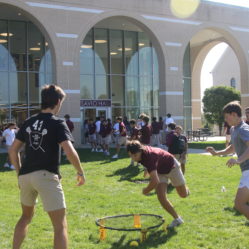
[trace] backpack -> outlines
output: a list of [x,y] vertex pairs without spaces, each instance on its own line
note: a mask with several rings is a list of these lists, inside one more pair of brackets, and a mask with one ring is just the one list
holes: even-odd
[[186,141],[183,135],[182,137],[181,135],[179,136],[174,136],[171,152],[173,154],[181,154],[185,151],[186,147]]

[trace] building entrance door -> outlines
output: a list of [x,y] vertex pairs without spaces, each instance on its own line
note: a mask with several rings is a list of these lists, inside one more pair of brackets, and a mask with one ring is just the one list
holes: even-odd
[[110,118],[111,118],[111,108],[109,107],[95,107],[97,108],[89,107],[91,108],[87,107],[85,108],[81,108],[82,129],[81,135],[82,133],[81,140],[82,144],[86,144],[88,142],[87,137],[87,120],[92,119],[95,123],[96,117],[104,117],[105,119]]

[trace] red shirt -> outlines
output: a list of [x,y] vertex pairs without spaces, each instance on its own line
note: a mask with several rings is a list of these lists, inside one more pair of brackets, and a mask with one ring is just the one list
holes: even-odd
[[142,152],[141,160],[140,163],[147,169],[149,173],[153,171],[153,170],[157,170],[157,173],[162,174],[168,174],[174,167],[174,158],[170,153],[159,148],[157,148],[149,146],[145,146],[145,151]]
[[96,126],[95,123],[91,123],[93,124],[88,124],[88,128],[89,132],[90,135],[94,134],[96,130]]
[[143,125],[145,126],[142,126],[141,131],[140,129],[141,133],[140,142],[143,144],[148,145],[150,144],[151,132],[152,128],[151,130],[151,126],[147,125]]
[[120,121],[119,126],[120,135],[125,137],[126,135],[126,128],[123,122],[121,122]]
[[138,138],[139,133],[139,129],[135,127],[133,128],[131,128],[131,134],[130,135],[132,140],[137,140]]
[[71,133],[74,129],[74,125],[72,121],[70,120],[66,120],[66,123]]
[[103,138],[111,134],[112,130],[112,128],[111,124],[105,124],[107,125],[101,124],[100,131],[100,133]]

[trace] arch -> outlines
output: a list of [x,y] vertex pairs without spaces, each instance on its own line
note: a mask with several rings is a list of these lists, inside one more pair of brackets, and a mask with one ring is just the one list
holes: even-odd
[[[79,61],[79,55],[80,47],[82,44],[82,42],[89,31],[90,29],[100,22],[110,18],[118,18],[116,17],[124,18],[131,22],[143,30],[149,36],[151,41],[154,46],[155,47],[158,58],[159,68],[159,81],[161,86],[161,82],[165,83],[165,77],[166,79],[165,72],[166,63],[167,65],[166,58],[167,58],[165,49],[159,38],[159,35],[156,30],[152,30],[146,22],[147,21],[140,16],[137,16],[127,15],[127,13],[120,11],[114,11],[112,12],[104,12],[103,14],[99,14],[97,17],[95,16],[86,23],[85,24],[79,32],[79,36],[76,47],[74,51],[73,58],[77,58],[78,63]],[[80,62],[79,65],[80,67]]]
[[11,1],[5,2],[1,0],[0,1],[0,5],[4,5],[8,6],[13,9],[15,9],[19,11],[25,15],[31,22],[37,26],[47,41],[48,41],[52,56],[52,64],[54,75],[54,79],[56,83],[56,56],[54,44],[50,35],[49,34],[47,27],[46,29],[45,27],[39,19],[33,15],[31,13],[30,7],[27,6],[29,5],[25,5],[16,1]]
[[[219,43],[224,42],[228,44],[233,50],[237,57],[239,64],[240,68],[241,84],[241,92],[243,98],[243,93],[247,94],[249,92],[248,77],[248,72],[247,61],[242,47],[237,39],[228,31],[219,27],[207,27],[209,26],[200,28],[194,35],[192,34],[192,39],[189,39],[188,43],[199,33],[204,30],[210,30],[222,35],[216,39],[206,40],[192,56],[191,61],[191,89],[192,97],[191,95],[192,107],[192,129],[201,128],[201,119],[200,121],[201,111],[200,80],[201,70],[205,59],[210,50]],[[185,46],[184,51],[186,51],[188,45],[186,43]],[[245,99],[244,101],[242,97],[242,106],[244,105]]]

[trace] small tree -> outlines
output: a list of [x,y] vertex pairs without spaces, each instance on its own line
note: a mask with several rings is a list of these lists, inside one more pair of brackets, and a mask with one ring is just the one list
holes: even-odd
[[241,99],[240,92],[237,90],[231,87],[221,86],[214,86],[216,87],[207,88],[204,93],[204,97],[203,97],[202,101],[204,105],[203,108],[204,116],[208,123],[213,124],[217,124],[219,128],[219,133],[221,136],[222,128],[224,121],[223,113],[222,111],[224,106],[228,103],[232,101],[238,100],[239,102]]

